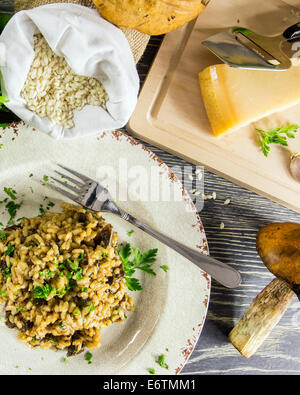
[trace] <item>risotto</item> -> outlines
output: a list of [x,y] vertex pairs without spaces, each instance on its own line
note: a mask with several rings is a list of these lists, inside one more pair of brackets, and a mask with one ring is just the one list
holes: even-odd
[[84,208],[62,203],[63,213],[48,212],[40,217],[24,219],[21,225],[15,225],[0,232],[0,302],[5,302],[5,323],[10,328],[15,328],[18,332],[18,338],[30,347],[53,348],[54,350],[67,349],[69,356],[81,352],[85,347],[92,349],[99,346],[101,338],[100,333],[102,328],[116,322],[122,322],[125,318],[126,311],[133,311],[132,299],[127,295],[122,262],[116,249],[117,234],[112,231],[112,226],[106,223],[100,213],[87,212]]

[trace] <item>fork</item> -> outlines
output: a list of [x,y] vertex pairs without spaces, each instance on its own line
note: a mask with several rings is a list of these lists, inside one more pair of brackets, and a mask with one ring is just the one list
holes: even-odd
[[234,288],[240,285],[241,281],[241,277],[240,273],[231,267],[215,259],[185,245],[173,239],[143,223],[117,206],[113,200],[108,190],[97,182],[86,176],[74,170],[68,168],[62,165],[57,165],[60,167],[77,178],[75,178],[56,170],[54,172],[73,184],[73,186],[54,177],[50,176],[52,180],[66,188],[66,190],[52,183],[46,184],[51,188],[60,193],[89,210],[97,212],[109,212],[117,215],[145,232],[174,250],[189,260],[207,273],[218,282],[224,286],[230,288]]

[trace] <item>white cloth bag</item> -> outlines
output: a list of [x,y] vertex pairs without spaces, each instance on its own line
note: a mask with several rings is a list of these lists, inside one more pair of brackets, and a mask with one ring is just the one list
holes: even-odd
[[[97,11],[83,6],[72,4],[60,3],[47,5],[16,13],[8,23],[0,36],[0,52],[3,93],[10,99],[6,106],[28,124],[56,139],[79,137],[123,127],[128,121],[136,106],[139,87],[139,79],[131,50],[127,40],[122,31],[102,18]],[[42,118],[27,109],[25,101],[20,95],[35,55],[34,50],[34,35],[40,32],[57,55],[64,56],[71,69],[77,74],[95,78],[101,81],[108,94],[107,111],[100,107],[87,105],[80,111],[74,110],[74,117],[75,127],[68,129],[54,123],[47,117]]]

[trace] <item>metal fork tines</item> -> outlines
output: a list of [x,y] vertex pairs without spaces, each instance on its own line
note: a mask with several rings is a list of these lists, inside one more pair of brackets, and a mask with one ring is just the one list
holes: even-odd
[[[88,177],[62,165],[57,165],[61,168],[67,171],[79,179],[76,179],[59,171],[55,170],[55,173],[61,176],[62,180],[55,178],[57,177],[50,176],[51,179],[57,183],[63,186],[64,188],[58,186],[51,183],[48,184],[51,188],[62,194],[66,196],[77,203],[86,207],[89,199],[94,194],[95,190],[99,185],[97,182]],[[68,181],[75,185],[74,186],[67,182]]]
[[80,173],[65,166],[60,165],[58,166],[77,178],[73,178],[58,171],[54,172],[72,183],[72,185],[56,178],[57,177],[51,177],[52,180],[65,188],[63,188],[48,182],[49,187],[62,194],[77,203],[90,210],[97,211],[110,212],[119,216],[133,225],[137,227],[174,250],[192,262],[201,269],[204,270],[220,283],[227,287],[232,288],[237,287],[241,281],[241,276],[235,269],[209,256],[204,255],[200,252],[179,242],[143,223],[117,206],[110,196],[109,191],[94,180]]

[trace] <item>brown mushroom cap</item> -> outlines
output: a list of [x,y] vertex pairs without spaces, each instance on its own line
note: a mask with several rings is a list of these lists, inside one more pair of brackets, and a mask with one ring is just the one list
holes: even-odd
[[275,223],[267,225],[261,228],[257,234],[257,238],[256,242],[257,250],[264,264],[275,276],[284,280],[289,284],[299,297],[300,291],[300,224],[287,222],[289,223]]

